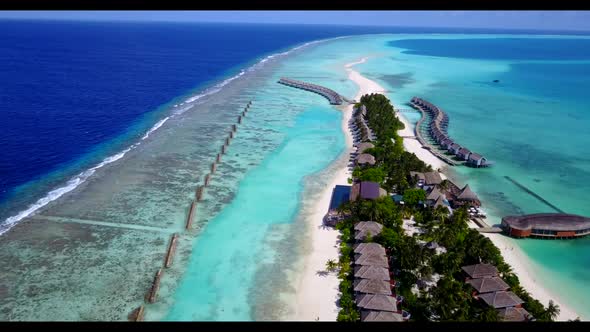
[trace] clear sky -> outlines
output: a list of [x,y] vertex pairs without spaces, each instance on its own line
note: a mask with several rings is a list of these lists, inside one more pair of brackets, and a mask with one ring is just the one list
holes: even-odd
[[180,21],[255,23],[280,23],[325,24],[402,26],[417,27],[505,28],[520,29],[567,30],[590,30],[590,11],[0,11],[0,18],[102,20]]

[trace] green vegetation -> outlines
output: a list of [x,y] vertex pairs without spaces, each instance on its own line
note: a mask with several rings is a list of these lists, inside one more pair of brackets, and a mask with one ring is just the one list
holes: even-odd
[[411,206],[415,206],[416,205],[420,202],[425,202],[426,198],[426,192],[422,189],[416,188],[412,188],[414,189],[409,189],[405,190],[403,195],[403,199],[405,203]]
[[[367,119],[377,138],[374,148],[366,151],[375,157],[376,165],[354,169],[353,179],[378,182],[386,190],[403,194],[405,206],[397,206],[389,196],[373,200],[363,200],[345,203],[338,209],[350,216],[336,226],[341,232],[340,256],[338,261],[341,294],[338,321],[358,321],[360,316],[354,300],[352,267],[354,222],[374,220],[384,226],[381,235],[369,238],[387,248],[394,259],[391,267],[396,283],[396,294],[404,297],[401,308],[410,312],[412,321],[469,321],[492,322],[499,320],[496,310],[481,303],[473,298],[471,285],[465,284],[461,266],[482,263],[494,264],[513,292],[526,302],[522,306],[539,321],[552,321],[559,314],[559,308],[552,303],[546,308],[537,300],[532,298],[520,285],[518,279],[492,242],[477,231],[468,227],[469,216],[466,207],[455,209],[451,216],[447,207],[421,207],[416,204],[426,199],[426,192],[421,189],[413,189],[416,180],[410,177],[410,171],[426,172],[432,169],[414,155],[403,150],[403,139],[397,135],[397,130],[402,129],[403,125],[396,116],[388,99],[380,93],[362,96],[360,103],[367,107]],[[409,237],[402,230],[402,218],[412,217],[423,233]],[[446,252],[438,253],[417,241],[435,242],[444,247]],[[438,281],[431,287],[416,291],[417,282],[433,280],[433,276],[438,276]],[[448,183],[444,181],[439,188],[444,191],[448,188]]]

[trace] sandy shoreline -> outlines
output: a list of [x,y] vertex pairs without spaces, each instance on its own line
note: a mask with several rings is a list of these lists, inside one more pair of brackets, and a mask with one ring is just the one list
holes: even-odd
[[[297,290],[294,315],[288,320],[311,321],[315,320],[324,321],[336,321],[338,310],[337,304],[339,281],[334,273],[322,276],[318,275],[317,271],[324,271],[326,262],[331,259],[338,261],[338,231],[334,229],[321,227],[323,217],[328,209],[332,191],[335,185],[348,185],[347,180],[350,175],[346,167],[335,172],[332,180],[322,193],[320,198],[313,207],[313,215],[306,221],[311,227],[310,235],[312,244],[312,249],[308,256],[304,258],[304,269]],[[577,318],[578,314],[558,300],[537,282],[529,259],[519,247],[510,242],[513,241],[500,234],[484,234],[499,248],[505,260],[518,276],[522,286],[535,298],[545,305],[552,299],[560,308],[560,313],[557,319],[563,321]],[[354,99],[358,101],[362,95],[369,93],[385,93],[385,89],[376,83],[364,77],[352,69],[352,66],[365,62],[368,56],[356,62],[350,63],[345,66],[348,73],[348,78],[359,86],[359,90]],[[435,169],[445,170],[446,164],[427,150],[415,139],[404,139],[404,148]],[[352,105],[347,105],[343,110],[342,130],[345,132],[347,153],[352,151],[353,141],[352,136],[348,127],[348,123],[352,115]],[[398,116],[406,128],[398,132],[402,136],[414,136],[413,127],[401,112]]]
[[[313,207],[313,214],[305,222],[309,224],[312,249],[308,256],[304,258],[304,267],[302,275],[298,284],[293,316],[287,320],[304,321],[336,321],[339,309],[336,305],[339,293],[338,289],[339,281],[335,273],[330,273],[326,275],[318,275],[317,271],[325,271],[326,262],[331,259],[338,261],[338,231],[332,228],[321,227],[323,218],[328,210],[333,188],[337,185],[348,185],[347,179],[351,176],[346,166],[335,171],[333,178],[321,194],[320,198]],[[350,63],[345,66],[349,79],[355,82],[360,87],[354,99],[358,101],[363,94],[381,92],[385,90],[374,82],[365,78],[350,67],[363,62],[368,58],[364,58],[356,62]],[[353,146],[353,137],[347,125],[352,116],[353,105],[348,105],[342,108],[343,116],[341,126],[345,134],[346,154],[351,153]]]

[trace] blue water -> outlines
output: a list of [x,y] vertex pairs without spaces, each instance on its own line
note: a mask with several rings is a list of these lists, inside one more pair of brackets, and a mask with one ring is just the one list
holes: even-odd
[[[101,170],[75,192],[27,219],[0,240],[0,261],[11,269],[0,272],[13,285],[5,302],[0,300],[0,313],[11,319],[121,319],[141,301],[168,242],[164,234],[127,230],[128,224],[182,232],[186,209],[225,132],[247,100],[255,100],[252,113],[238,132],[197,215],[198,232],[183,232],[176,265],[165,274],[159,303],[148,307],[148,319],[187,320],[228,320],[278,317],[265,303],[269,297],[261,293],[289,283],[277,272],[271,278],[260,272],[265,264],[281,272],[292,269],[298,247],[289,241],[303,234],[295,219],[301,207],[304,178],[312,176],[333,161],[343,149],[338,113],[320,97],[275,84],[279,76],[292,76],[328,86],[351,98],[357,89],[347,78],[343,65],[371,55],[367,62],[356,67],[361,73],[383,85],[397,106],[417,94],[443,107],[451,115],[451,135],[498,163],[488,170],[459,169],[454,176],[469,182],[484,200],[491,215],[544,211],[548,208],[503,181],[504,174],[512,176],[567,212],[590,214],[586,201],[590,162],[585,154],[590,116],[586,99],[589,45],[587,39],[503,37],[434,37],[427,32],[460,32],[438,29],[392,29],[384,28],[151,23],[110,23],[1,21],[0,28],[0,222],[24,208],[77,173],[136,142],[146,131],[206,87],[232,76],[266,56],[308,41],[344,35],[392,32],[425,33],[421,35],[370,35],[326,43],[252,72],[175,117],[111,168]],[[588,269],[572,260],[559,260],[559,256],[587,253],[588,240],[565,244],[526,241],[521,246],[546,271],[568,271],[547,282],[570,285],[562,288],[575,306],[585,307]],[[56,223],[55,218],[76,218],[113,223],[121,228],[94,227],[90,235],[74,222]],[[277,250],[266,242],[273,240],[288,247]],[[64,252],[59,248],[64,237],[72,245]]]
[[136,139],[156,121],[164,107],[192,91],[204,88],[214,81],[237,72],[261,56],[307,41],[362,31],[352,28],[326,28],[254,25],[209,24],[30,21],[0,21],[0,204],[15,193],[15,188],[41,179],[35,188],[25,187],[18,191],[17,204],[0,207],[0,219],[4,219],[64,179],[122,148],[129,140]]

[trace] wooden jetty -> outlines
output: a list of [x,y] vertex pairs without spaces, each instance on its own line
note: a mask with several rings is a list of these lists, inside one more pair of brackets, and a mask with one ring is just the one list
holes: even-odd
[[287,78],[281,78],[278,83],[288,86],[312,92],[316,93],[328,99],[331,105],[341,105],[343,102],[342,96],[333,90],[319,85],[304,82]]
[[155,303],[155,302],[157,298],[157,293],[159,289],[160,284],[162,275],[163,275],[163,270],[161,267],[155,274],[151,289],[148,298],[148,302],[151,303]]
[[176,232],[171,238],[171,240],[168,249],[165,262],[165,267],[168,268],[172,265],[174,253],[175,253],[177,242],[179,236]]
[[452,166],[456,166],[460,164],[458,163],[436,149],[429,144],[422,136],[420,129],[423,122],[426,118],[425,113],[420,107],[416,106],[416,109],[421,113],[421,117],[417,123],[414,129],[414,133],[415,137],[425,149],[429,150],[435,156],[446,163]]
[[[459,159],[464,161],[466,165],[478,168],[491,166],[493,163],[489,161],[484,157],[479,154],[475,153],[464,147],[458,145],[448,136],[447,132],[449,120],[448,115],[438,107],[427,101],[417,97],[413,97],[410,103],[411,106],[421,112],[422,116],[416,127],[417,135],[420,131],[421,126],[426,116],[427,112],[430,116],[430,121],[428,131],[431,137],[443,150],[447,150],[453,154]],[[432,148],[431,150],[438,157],[448,163],[452,160],[439,151],[436,154]],[[422,137],[420,142],[424,145],[425,141]],[[453,163],[457,165],[458,163]]]

